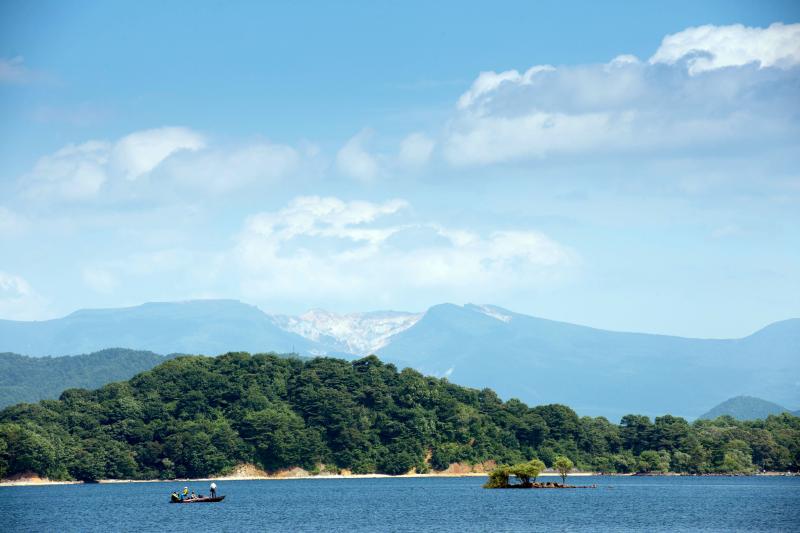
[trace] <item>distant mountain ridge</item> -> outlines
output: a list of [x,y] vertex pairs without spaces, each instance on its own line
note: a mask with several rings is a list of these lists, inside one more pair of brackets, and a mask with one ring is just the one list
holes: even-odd
[[12,353],[0,353],[0,408],[22,402],[33,403],[43,399],[57,399],[64,390],[71,388],[79,388],[94,389],[110,382],[126,380],[174,357],[160,355],[150,352],[115,348],[93,353],[53,358],[45,357],[30,357]]
[[800,319],[777,322],[743,339],[692,339],[659,335],[607,331],[522,315],[494,306],[483,306],[442,304],[431,308],[414,326],[396,335],[378,354],[388,360],[402,359],[424,372],[447,376],[455,383],[492,388],[504,397],[515,396],[531,404],[554,402],[569,404],[581,414],[600,415],[616,418],[633,410],[652,415],[663,411],[693,419],[700,411],[699,406],[712,404],[718,398],[742,392],[755,396],[769,396],[787,405],[797,405],[800,401]]
[[660,335],[608,331],[519,314],[496,306],[439,304],[420,314],[389,311],[340,315],[317,309],[299,316],[269,315],[255,307],[231,300],[203,300],[172,303],[151,303],[129,308],[79,311],[61,319],[38,322],[0,321],[0,349],[30,355],[58,355],[96,351],[113,345],[161,353],[181,352],[214,355],[231,351],[266,352],[270,351],[355,358],[374,351],[384,360],[447,378],[460,385],[492,388],[505,398],[516,397],[530,404],[563,403],[574,407],[579,413],[616,419],[631,412],[653,415],[669,412],[692,419],[720,398],[741,394],[759,397],[766,396],[793,408],[800,405],[800,318],[776,322],[742,339],[694,339]]
[[116,346],[159,353],[185,353],[215,355],[231,351],[266,352],[270,351],[308,353],[326,350],[322,346],[295,333],[278,328],[259,308],[233,300],[197,300],[182,302],[156,302],[128,308],[79,310],[61,319],[31,322],[0,320],[0,350],[36,356],[88,353]]
[[[771,415],[777,415],[785,412],[790,413],[790,411],[784,407],[773,402],[750,396],[738,396],[729,399],[717,405],[699,417],[701,419],[707,419],[712,420],[722,416],[730,416],[737,420],[754,420],[765,419]],[[791,414],[797,415],[798,411]]]

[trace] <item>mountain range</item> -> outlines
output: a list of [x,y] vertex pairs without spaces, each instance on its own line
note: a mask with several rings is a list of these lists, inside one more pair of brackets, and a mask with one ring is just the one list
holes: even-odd
[[422,314],[385,311],[340,315],[316,309],[300,316],[270,315],[253,306],[230,300],[203,300],[182,302],[150,303],[131,308],[82,310],[59,319],[34,322],[0,320],[0,350],[36,356],[84,353],[117,346],[160,353],[195,353],[212,355],[232,351],[265,352],[269,351],[354,358],[374,352],[386,361],[444,377],[464,386],[493,388],[504,398],[516,397],[530,404],[565,403],[582,415],[605,416],[613,420],[632,412],[654,416],[669,413],[694,419],[707,406],[738,394],[769,397],[783,405],[800,405],[800,318],[774,323],[742,339],[696,339],[659,335],[608,331],[520,314],[492,305],[435,305]]
[[107,349],[96,353],[59,357],[30,357],[12,353],[0,353],[0,409],[18,403],[34,403],[43,399],[57,399],[64,390],[71,388],[96,389],[110,382],[126,380],[172,358],[174,356],[163,356],[151,352],[122,349]]
[[737,420],[754,420],[765,419],[771,415],[778,415],[782,413],[789,413],[795,416],[800,416],[800,410],[792,412],[778,404],[759,398],[748,396],[738,396],[729,399],[721,403],[699,417],[702,419],[712,420],[722,416],[730,416]]
[[319,344],[276,325],[271,318],[256,307],[232,300],[196,300],[183,302],[156,302],[128,308],[79,310],[63,318],[41,321],[18,321],[0,320],[0,350],[32,356],[55,356],[88,353],[112,347],[119,347],[156,352],[161,354],[178,353],[215,355],[231,351],[265,352],[272,351],[309,353],[325,351]]

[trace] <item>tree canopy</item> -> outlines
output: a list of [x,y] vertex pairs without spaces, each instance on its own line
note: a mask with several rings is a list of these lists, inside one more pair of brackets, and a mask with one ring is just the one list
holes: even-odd
[[553,466],[562,478],[562,482],[565,483],[568,474],[574,467],[574,463],[568,457],[564,456],[558,456],[555,460]]
[[535,479],[540,463],[553,468],[559,455],[566,457],[580,469],[618,472],[671,470],[692,473],[798,469],[800,465],[800,419],[785,413],[762,421],[740,422],[727,417],[690,423],[677,417],[626,416],[618,426],[603,418],[580,417],[565,405],[528,406],[514,398],[504,403],[493,391],[469,389],[407,369],[401,370],[372,356],[351,362],[328,358],[301,360],[262,354],[231,353],[215,358],[188,356],[172,359],[127,381],[108,384],[96,390],[68,389],[58,399],[11,406],[0,412],[0,477],[31,471],[55,479],[149,478],[205,477],[223,473],[244,462],[272,471],[298,466],[313,471],[324,465],[329,470],[347,469],[355,473],[380,472],[390,474],[446,469],[451,463],[477,463],[490,460],[503,464],[528,464],[532,468],[508,474]]

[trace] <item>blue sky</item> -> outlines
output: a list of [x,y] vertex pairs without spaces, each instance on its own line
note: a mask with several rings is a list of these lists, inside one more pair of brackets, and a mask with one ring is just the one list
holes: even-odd
[[274,312],[295,313],[315,306],[342,312],[385,308],[419,310],[443,301],[491,303],[525,313],[606,328],[696,336],[743,336],[774,320],[800,316],[800,97],[800,9],[795,2],[671,2],[616,2],[373,3],[239,3],[3,2],[0,13],[0,318],[38,319],[62,315],[82,307],[133,305],[145,301],[216,297],[238,298]]

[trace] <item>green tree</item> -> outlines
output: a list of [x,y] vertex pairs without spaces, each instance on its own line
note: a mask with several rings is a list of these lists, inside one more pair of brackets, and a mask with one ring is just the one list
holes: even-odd
[[629,414],[622,417],[621,422],[620,435],[624,448],[630,450],[635,454],[640,454],[643,450],[651,449],[651,444],[653,429],[653,425],[648,416]]
[[638,470],[645,473],[656,472],[665,472],[669,471],[671,458],[669,453],[665,450],[658,451],[652,450],[646,450],[640,454],[638,464]]
[[522,463],[514,465],[510,468],[510,472],[519,479],[523,486],[530,486],[532,478],[534,483],[537,477],[545,467],[544,463],[536,458],[526,463]]
[[[206,477],[225,472],[240,463],[255,463],[268,471],[299,466],[312,471],[320,463],[335,471],[403,473],[410,470],[445,469],[452,463],[478,463],[486,461],[519,465],[536,458],[552,468],[558,456],[568,457],[580,467],[627,472],[639,469],[650,471],[736,472],[762,468],[800,470],[800,418],[785,413],[762,421],[738,421],[728,417],[687,423],[678,417],[658,417],[653,425],[647,417],[628,414],[618,426],[602,418],[580,417],[563,404],[530,407],[515,399],[504,403],[493,391],[469,389],[407,369],[402,371],[371,356],[354,362],[327,358],[304,360],[267,354],[230,353],[215,358],[194,356],[174,358],[125,382],[111,384],[96,390],[69,389],[59,399],[14,405],[0,411],[0,474],[5,476],[31,472],[54,479],[69,479]],[[525,466],[520,480],[531,479]]]
[[690,472],[692,468],[692,456],[687,453],[679,451],[672,452],[672,457],[670,465],[670,469],[675,472]]
[[57,469],[57,450],[51,439],[18,424],[1,424],[0,429],[0,440],[5,442],[7,459],[7,474],[11,475],[20,473],[33,472],[45,476],[53,475]]
[[9,455],[6,441],[0,438],[0,479],[5,478],[8,470],[9,462]]
[[490,473],[487,481],[484,485],[484,488],[505,488],[509,487],[509,479],[512,474],[510,467],[506,466],[499,466]]
[[562,478],[562,483],[566,483],[566,478],[569,472],[573,469],[574,465],[572,461],[568,457],[564,456],[557,456],[554,462],[554,467],[558,472]]
[[750,473],[754,470],[751,457],[739,450],[732,450],[724,453],[722,464],[719,466],[718,471],[724,473]]
[[722,460],[717,469],[717,471],[724,473],[749,473],[753,471],[752,454],[750,446],[744,441],[740,439],[733,439],[724,445],[722,452]]
[[[253,445],[258,463],[267,470],[275,470],[288,467],[305,465],[311,467],[318,457],[315,448],[319,448],[319,438],[307,430],[305,423],[302,418],[286,406],[281,405],[247,414],[242,422],[240,432],[245,441]],[[306,452],[311,452],[312,456],[307,456]]]
[[685,450],[690,431],[690,427],[687,421],[680,417],[676,417],[668,415],[656,417],[650,435],[649,447],[658,450],[666,450],[671,452],[677,450]]
[[533,412],[541,417],[547,425],[548,431],[548,436],[557,440],[576,440],[579,435],[580,422],[576,413],[570,408],[566,406],[558,404],[551,404],[533,408]]
[[637,459],[630,450],[626,450],[613,456],[613,462],[616,472],[626,473],[635,472],[637,465]]

